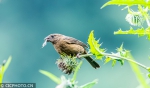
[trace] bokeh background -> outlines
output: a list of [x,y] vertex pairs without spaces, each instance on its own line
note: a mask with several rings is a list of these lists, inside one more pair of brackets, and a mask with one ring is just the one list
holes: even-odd
[[[41,48],[42,44],[44,41],[43,39],[48,35],[52,33],[59,33],[74,37],[86,43],[87,43],[88,36],[91,30],[94,30],[95,35],[97,39],[100,38],[100,42],[103,43],[102,48],[106,48],[108,53],[116,52],[116,48],[120,46],[123,42],[125,48],[131,51],[136,61],[140,62],[150,67],[148,56],[150,55],[149,44],[150,46],[150,41],[146,40],[146,37],[137,38],[137,35],[115,35],[112,33],[120,28],[124,30],[129,29],[130,25],[125,21],[125,17],[127,13],[127,10],[120,10],[124,7],[112,6],[108,6],[102,9],[99,8],[109,0],[1,0],[0,5],[0,61],[1,63],[11,55],[13,59],[11,63],[4,76],[3,82],[20,83],[36,83],[37,88],[55,88],[56,84],[52,80],[45,76],[39,73],[39,69],[46,70],[54,74],[59,77],[64,74],[68,78],[72,78],[72,75],[69,76],[62,73],[57,67],[55,63],[59,56],[53,48],[52,44],[48,43],[44,48]],[[111,67],[111,63],[105,64],[103,60],[97,62],[102,65],[100,69],[93,69],[85,60],[81,68],[78,73],[77,79],[78,85],[82,85],[95,79],[99,79],[99,82],[92,88],[136,88],[139,84],[138,80],[137,80],[135,75],[127,61],[126,60],[124,66],[120,66],[120,63],[117,63],[115,67]],[[142,74],[146,78],[147,72],[141,68]]]

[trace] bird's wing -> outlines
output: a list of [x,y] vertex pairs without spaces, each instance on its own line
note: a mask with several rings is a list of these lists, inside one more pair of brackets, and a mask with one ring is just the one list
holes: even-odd
[[88,46],[82,42],[74,38],[70,37],[69,38],[68,36],[64,38],[64,41],[69,44],[75,44],[83,46],[85,48],[86,47],[87,49]]

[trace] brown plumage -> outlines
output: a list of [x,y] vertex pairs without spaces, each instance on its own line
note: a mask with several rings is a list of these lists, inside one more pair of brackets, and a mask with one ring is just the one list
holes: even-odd
[[[78,54],[87,54],[86,49],[84,49],[88,47],[82,42],[74,38],[60,34],[50,34],[50,35],[45,38],[45,39],[47,42],[51,42],[54,46],[55,50],[61,55],[65,53],[66,54],[70,56],[76,56]],[[95,62],[92,58],[88,56],[89,57],[85,57],[85,58],[95,69],[100,67],[98,63]]]

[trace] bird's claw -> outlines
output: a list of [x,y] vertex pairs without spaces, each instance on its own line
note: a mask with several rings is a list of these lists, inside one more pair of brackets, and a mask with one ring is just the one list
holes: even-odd
[[80,54],[82,53],[79,53],[75,56],[78,58],[80,58]]

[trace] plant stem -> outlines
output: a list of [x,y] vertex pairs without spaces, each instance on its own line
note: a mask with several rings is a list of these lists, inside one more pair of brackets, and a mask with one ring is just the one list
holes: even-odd
[[[108,56],[113,57],[120,59],[120,58],[131,62],[140,66],[145,69],[147,69],[147,66],[144,65],[140,63],[129,58],[118,56],[113,54],[103,53],[104,56]],[[112,59],[113,59],[113,58],[112,57]]]
[[[119,59],[117,60],[121,59],[126,60],[135,64],[136,64],[141,67],[147,70],[148,70],[148,67],[140,63],[129,58],[123,57],[113,54],[105,53],[100,53],[104,56],[113,57],[115,57],[115,61],[116,60]],[[94,55],[92,54],[83,54],[85,55],[80,55],[80,58],[90,56]],[[114,59],[114,58],[112,58],[110,59]]]
[[81,58],[91,56],[93,56],[93,54],[85,54],[78,56]]
[[[139,70],[139,66],[131,62],[129,62],[133,71],[135,74],[137,78],[137,79],[142,87],[145,88],[150,88],[150,87],[147,83],[145,77],[140,73],[142,73],[140,69]],[[128,57],[129,55],[130,59],[134,60],[134,59],[130,53],[129,53]]]
[[82,61],[80,61],[80,62],[76,68],[72,79],[71,78],[71,82],[74,82],[75,81],[77,77],[77,73],[80,68],[82,64]]

